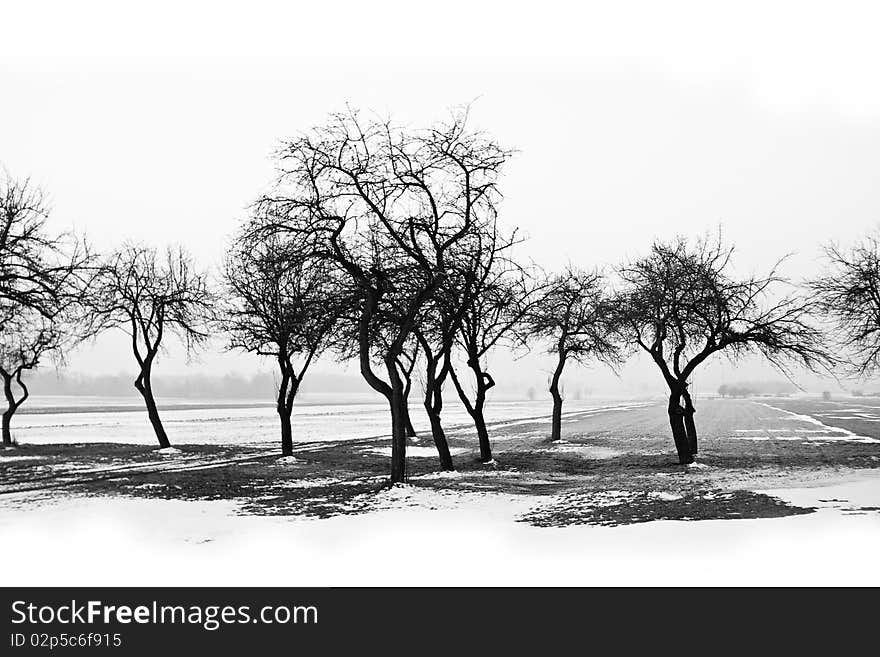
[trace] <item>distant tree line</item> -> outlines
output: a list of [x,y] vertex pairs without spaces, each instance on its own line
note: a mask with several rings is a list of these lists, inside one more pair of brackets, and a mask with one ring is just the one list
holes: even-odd
[[[275,156],[278,174],[269,191],[257,199],[232,238],[217,281],[199,267],[183,246],[160,249],[128,242],[110,254],[96,255],[80,237],[50,234],[45,224],[49,209],[31,183],[7,177],[0,188],[0,367],[8,407],[3,417],[3,442],[11,444],[10,421],[28,393],[21,373],[109,329],[127,334],[138,374],[134,380],[161,448],[172,444],[161,422],[153,388],[157,358],[172,333],[193,353],[212,335],[225,335],[230,349],[252,353],[274,364],[282,454],[291,454],[295,443],[292,408],[315,360],[328,358],[355,363],[366,386],[387,400],[391,441],[390,481],[405,481],[407,438],[414,433],[410,415],[414,402],[424,408],[442,469],[455,468],[443,426],[444,391],[453,391],[473,422],[482,463],[494,459],[485,403],[497,382],[490,355],[501,347],[519,353],[542,348],[550,355],[551,439],[560,440],[564,395],[562,376],[568,363],[597,363],[616,368],[638,351],[648,355],[668,392],[667,415],[680,463],[691,463],[698,452],[695,400],[690,387],[698,369],[715,355],[736,359],[757,354],[785,373],[796,365],[815,371],[840,367],[863,375],[880,364],[880,260],[876,238],[850,249],[826,248],[827,273],[799,287],[773,268],[764,275],[738,276],[732,264],[735,251],[718,236],[655,242],[646,254],[605,271],[588,262],[547,273],[521,257],[524,237],[501,219],[502,175],[514,152],[471,126],[467,108],[453,111],[448,120],[425,129],[409,128],[349,111],[280,144]],[[732,385],[719,394],[735,396],[741,391]],[[410,399],[418,381],[424,397]]]
[[758,394],[760,394],[756,388],[748,384],[722,384],[717,391],[720,397],[742,398],[749,397]]
[[754,382],[741,382],[729,384],[722,384],[717,390],[719,397],[747,397],[757,395],[788,395],[796,392],[798,388],[790,382],[784,381],[758,381]]
[[[267,372],[259,372],[252,375],[229,373],[221,375],[192,374],[182,375],[167,375],[158,380],[156,386],[159,395],[166,398],[224,399],[257,400],[272,394],[276,385],[276,377]],[[130,397],[134,391],[130,376],[124,373],[108,374],[92,374],[58,372],[51,370],[44,370],[30,374],[29,379],[31,385],[39,389],[43,395],[86,395],[100,397]],[[345,377],[331,377],[326,385],[338,384]]]

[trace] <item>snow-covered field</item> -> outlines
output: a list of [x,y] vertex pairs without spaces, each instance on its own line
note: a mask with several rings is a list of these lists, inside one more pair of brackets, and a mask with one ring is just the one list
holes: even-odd
[[[118,499],[67,499],[23,516],[8,506],[0,507],[0,534],[14,556],[16,567],[3,570],[4,585],[494,585],[880,585],[880,519],[876,514],[852,515],[841,510],[841,499],[858,506],[880,506],[880,477],[876,475],[827,487],[771,491],[775,495],[798,504],[819,506],[817,513],[786,518],[689,522],[662,521],[619,527],[577,526],[562,528],[540,528],[512,521],[534,501],[522,496],[466,494],[454,496],[417,489],[388,490],[387,508],[370,513],[317,520],[234,515],[238,503]],[[390,567],[397,558],[403,559],[404,570]],[[476,566],[489,561],[489,570]]]
[[[182,451],[159,455],[147,447],[153,440],[142,413],[126,412],[37,414],[18,418],[22,448],[0,454],[0,483],[13,483],[0,498],[0,536],[14,556],[16,567],[3,570],[3,585],[646,585],[650,584],[815,585],[880,585],[880,435],[872,405],[783,400],[704,401],[700,406],[701,460],[690,468],[673,465],[664,405],[616,401],[567,403],[562,441],[548,442],[547,403],[500,403],[493,407],[491,433],[498,463],[486,467],[474,462],[476,442],[460,411],[451,409],[447,420],[457,472],[439,472],[429,431],[410,445],[410,485],[381,489],[387,470],[386,410],[383,405],[302,406],[297,421],[298,446],[295,457],[277,458],[277,430],[271,408],[193,409],[166,412],[169,433]],[[14,487],[42,477],[27,493]],[[417,430],[426,426],[414,413]],[[404,569],[390,567],[403,558]]]
[[[107,410],[84,412],[45,412],[16,415],[12,433],[19,442],[33,444],[99,442],[138,444],[155,444],[155,436],[137,399],[77,400],[73,398],[56,399],[36,401],[36,406],[42,411],[51,411],[53,407],[69,409],[77,405],[91,409],[100,406]],[[177,410],[172,402],[162,413],[163,423],[172,442],[182,444],[255,444],[276,443],[278,439],[278,418],[272,406],[241,408],[221,407]],[[384,402],[344,404],[296,404],[294,411],[294,441],[305,442],[356,439],[384,435],[389,432],[388,408]],[[493,422],[522,422],[537,416],[549,417],[550,407],[547,400],[535,401],[490,401],[487,412]],[[626,408],[636,403],[617,400],[566,401],[566,411],[571,412],[610,406]],[[461,405],[449,403],[444,411],[444,421],[454,434],[456,425],[469,424],[469,418]],[[415,401],[412,405],[412,421],[417,430],[429,430],[429,422]],[[119,407],[136,409],[120,411]]]

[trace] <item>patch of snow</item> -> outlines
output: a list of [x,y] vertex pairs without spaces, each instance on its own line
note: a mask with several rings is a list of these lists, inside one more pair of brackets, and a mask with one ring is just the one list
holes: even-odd
[[768,404],[757,402],[766,407],[784,413],[790,416],[789,420],[794,421],[800,421],[816,425],[823,428],[829,434],[836,433],[840,435],[823,435],[821,439],[828,440],[836,440],[867,443],[880,443],[880,440],[865,436],[861,436],[853,432],[841,427],[835,427],[827,425],[813,417],[808,415],[799,414],[772,406]]
[[450,471],[438,471],[410,477],[410,479],[428,480],[443,479],[460,479],[463,477],[463,473],[459,471],[454,470]]
[[292,455],[286,455],[288,456],[283,456],[276,459],[275,463],[279,465],[291,465],[295,464],[300,463],[299,459]]
[[515,469],[482,469],[478,470],[456,471],[439,471],[411,477],[411,479],[426,479],[449,478],[465,479],[472,478],[479,478],[513,476],[520,476],[523,474]]
[[452,507],[467,493],[441,491],[431,488],[424,488],[413,486],[409,484],[396,484],[372,496],[372,498],[380,508],[420,507],[431,508],[436,508],[438,504],[442,504],[448,508],[451,503]]
[[604,459],[611,458],[620,454],[620,451],[605,447],[586,444],[570,443],[560,441],[554,443],[550,446],[542,449],[541,451],[548,452],[573,453],[588,457],[599,459]]
[[494,441],[505,440],[509,440],[521,438],[525,438],[545,436],[548,433],[544,430],[535,430],[526,432],[510,433],[494,437]]
[[[847,515],[843,510],[824,506],[817,513],[778,518],[685,522],[657,521],[618,527],[579,525],[553,530],[515,521],[540,501],[533,496],[475,492],[448,496],[424,490],[411,495],[437,509],[429,513],[410,505],[396,505],[373,512],[320,519],[241,515],[241,501],[189,501],[156,499],[69,497],[47,505],[28,495],[17,494],[0,505],[0,530],[9,544],[21,546],[16,568],[5,571],[5,586],[303,586],[366,586],[389,585],[442,586],[576,586],[676,585],[685,571],[702,584],[717,586],[875,586],[880,584],[880,571],[876,567],[876,549],[880,544],[880,526],[875,515]],[[880,506],[880,472],[860,472],[858,481],[818,487],[766,490],[768,494],[799,506],[820,506],[817,499],[847,499],[852,506]],[[448,569],[434,569],[414,566],[391,573],[363,565],[380,563],[402,545],[431,545],[448,559]],[[240,560],[243,549],[258,554],[284,554],[296,563],[309,563],[309,569],[279,569],[271,559]],[[493,554],[494,569],[473,570],[473,553]],[[682,553],[681,545],[698,545],[700,549]],[[56,559],[59,545],[63,545],[67,559]],[[627,493],[615,492],[624,502]]]
[[624,504],[632,500],[635,496],[631,491],[611,490],[594,492],[587,496],[587,504],[590,506],[602,507],[617,506]]
[[748,440],[763,440],[792,441],[815,442],[826,436],[816,437],[809,437],[797,435],[775,435],[773,436],[765,436],[761,437],[757,436],[734,436],[733,439]]
[[667,501],[671,501],[683,499],[683,495],[674,494],[666,492],[650,492],[649,497],[656,499]]
[[473,474],[478,475],[485,474],[489,474],[493,476],[519,476],[523,473],[521,473],[515,469],[497,469],[492,471],[473,471]]
[[[351,486],[360,484],[374,478],[347,480],[329,477],[318,477],[316,478],[309,478],[292,480],[268,487],[266,488],[302,488],[321,487],[337,485]],[[377,477],[381,479],[385,477]]]
[[280,488],[305,488],[329,486],[343,483],[341,479],[326,477],[318,477],[320,478],[304,479],[298,479],[284,482],[276,486]]
[[167,456],[181,454],[183,450],[173,447],[167,447],[165,448],[161,448],[153,451],[163,456]]
[[25,461],[38,460],[44,457],[36,456],[12,456],[2,455],[2,452],[0,452],[0,464],[9,462],[18,461]]
[[761,441],[773,440],[784,441],[801,441],[807,443],[848,442],[871,443],[878,443],[880,440],[868,437],[860,436],[850,433],[848,434],[825,434],[808,436],[802,435],[790,435],[782,436],[778,435],[770,436],[731,436],[731,439]]
[[[406,450],[407,457],[426,458],[439,456],[435,447],[408,446]],[[377,447],[375,448],[368,448],[365,453],[382,455],[390,457],[392,453],[392,447]],[[460,454],[468,450],[464,448],[449,448],[452,455]]]

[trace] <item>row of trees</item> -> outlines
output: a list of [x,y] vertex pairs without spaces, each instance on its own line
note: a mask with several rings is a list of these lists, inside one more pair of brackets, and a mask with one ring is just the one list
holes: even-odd
[[773,381],[749,381],[730,384],[722,384],[717,390],[718,396],[723,397],[774,396],[788,396],[797,391],[798,387],[789,381],[781,380]]
[[732,252],[718,237],[655,243],[648,254],[618,268],[614,287],[601,272],[570,267],[550,276],[516,258],[523,239],[499,221],[500,177],[512,153],[469,125],[467,110],[454,112],[449,121],[424,130],[407,129],[385,121],[365,120],[356,112],[333,115],[327,123],[282,144],[276,154],[278,174],[270,193],[260,197],[230,242],[218,294],[184,249],[157,250],[132,243],[102,258],[73,236],[48,237],[45,202],[27,181],[6,180],[2,189],[0,252],[0,367],[9,408],[3,418],[3,443],[10,443],[9,419],[28,394],[21,373],[82,340],[112,328],[127,332],[139,371],[134,385],[143,398],[160,446],[169,446],[153,394],[152,372],[166,335],[174,333],[192,350],[219,329],[228,337],[228,346],[273,359],[278,371],[277,405],[283,454],[293,453],[292,413],[295,397],[311,364],[323,354],[356,362],[367,385],[387,399],[392,446],[391,482],[405,481],[407,437],[414,434],[409,416],[413,380],[419,380],[441,468],[454,468],[442,423],[443,391],[452,388],[473,420],[483,463],[493,459],[484,406],[495,381],[486,357],[495,347],[526,348],[539,341],[556,359],[548,385],[553,402],[552,439],[560,439],[563,396],[560,382],[567,363],[596,360],[614,368],[638,350],[648,354],[668,389],[668,418],[680,462],[691,463],[698,450],[694,401],[687,387],[697,368],[716,353],[735,359],[753,352],[783,370],[797,363],[810,369],[829,368],[842,360],[829,351],[830,337],[861,359],[857,367],[866,372],[880,363],[880,278],[876,241],[847,252],[829,249],[831,272],[810,283],[812,295],[805,297],[774,270],[764,277],[735,277],[731,268]]
[[758,394],[758,391],[752,386],[745,384],[722,384],[717,391],[720,397],[744,398]]

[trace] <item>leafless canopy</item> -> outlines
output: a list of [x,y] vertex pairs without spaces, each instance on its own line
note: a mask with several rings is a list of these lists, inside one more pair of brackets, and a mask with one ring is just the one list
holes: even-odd
[[313,359],[327,346],[333,331],[345,309],[345,300],[339,274],[327,260],[314,257],[305,249],[299,235],[259,230],[263,217],[255,217],[237,236],[225,261],[224,280],[226,293],[219,324],[228,334],[230,347],[273,358],[280,369],[277,403],[282,422],[282,449],[285,454],[292,453],[290,416],[298,389]]
[[611,303],[606,292],[604,279],[598,271],[588,272],[569,266],[562,272],[549,279],[542,294],[526,316],[526,335],[549,343],[548,352],[556,354],[556,363],[549,380],[549,391],[553,400],[553,412],[551,418],[551,440],[561,440],[561,418],[563,398],[561,378],[569,358],[582,363],[594,358],[614,366],[620,359],[620,350],[617,343]]
[[264,239],[257,240],[247,237],[256,234],[249,229],[233,246],[225,261],[224,278],[228,294],[223,309],[223,328],[229,332],[230,347],[274,358],[286,358],[299,354],[310,360],[325,346],[325,341],[338,318],[341,294],[336,274],[327,261],[314,258],[300,247],[293,238],[278,233],[260,234]]
[[521,265],[513,258],[511,250],[519,241],[516,234],[504,235],[494,225],[474,237],[469,256],[462,259],[466,284],[456,340],[459,349],[472,376],[470,386],[454,366],[450,368],[449,373],[459,398],[474,422],[480,443],[481,461],[488,462],[493,459],[484,414],[484,408],[488,391],[497,384],[485,363],[485,356],[498,344],[506,344],[514,349],[526,346],[527,326],[525,319],[530,311],[539,300],[544,285],[531,269]]
[[732,248],[723,247],[720,237],[716,239],[704,238],[691,245],[683,237],[670,243],[655,242],[649,255],[622,267],[619,273],[625,286],[616,300],[616,324],[624,340],[647,352],[661,372],[669,389],[668,413],[680,464],[692,463],[698,449],[693,399],[688,390],[688,384],[696,368],[715,353],[722,353],[733,360],[752,352],[761,355],[785,374],[793,362],[811,369],[831,366],[833,359],[823,346],[823,334],[812,324],[815,302],[784,291],[789,282],[772,270],[767,276],[736,278],[731,271]]
[[598,271],[585,271],[569,266],[562,272],[552,277],[545,292],[527,315],[528,334],[549,341],[549,352],[559,354],[563,359],[570,358],[582,362],[594,358],[614,365],[619,358],[620,348],[614,334],[612,305],[607,293],[605,279]]
[[167,333],[173,333],[180,338],[189,352],[203,343],[209,336],[206,320],[211,317],[213,309],[213,297],[208,287],[206,274],[197,270],[191,257],[183,247],[168,248],[161,256],[157,249],[140,244],[128,243],[105,259],[89,300],[95,329],[119,328],[128,333],[132,341],[132,349],[138,363],[142,367],[153,360],[161,348],[163,339]]
[[357,112],[333,116],[328,124],[284,145],[278,156],[282,171],[277,194],[264,200],[281,227],[305,234],[313,240],[313,251],[329,258],[343,268],[364,291],[374,311],[384,312],[402,328],[392,350],[401,348],[420,309],[444,277],[447,252],[486,216],[494,213],[497,200],[496,177],[509,154],[481,134],[467,130],[467,112],[456,113],[450,122],[425,131],[406,130],[381,121],[363,121]]
[[830,322],[834,339],[841,351],[847,368],[857,375],[868,375],[876,372],[880,366],[880,244],[877,233],[868,236],[847,250],[835,245],[825,247],[827,268],[824,274],[808,283],[814,293],[819,310]]
[[72,333],[57,319],[49,320],[36,311],[29,309],[20,309],[13,316],[4,318],[3,329],[0,333],[0,377],[7,406],[3,414],[3,441],[5,445],[12,442],[9,425],[11,418],[29,396],[29,389],[22,377],[25,373],[39,366],[47,355],[61,358],[63,347],[70,342]]
[[129,243],[108,257],[100,269],[93,290],[88,299],[92,327],[95,332],[110,328],[119,328],[130,336],[132,352],[140,370],[133,384],[145,400],[149,417],[161,447],[171,447],[160,419],[152,389],[151,373],[156,357],[163,346],[163,340],[168,333],[176,334],[184,344],[188,354],[208,339],[208,322],[213,317],[214,299],[208,286],[206,275],[196,269],[191,257],[182,247],[168,248],[161,257],[155,248]]
[[68,233],[52,234],[47,225],[49,214],[48,205],[41,190],[31,185],[28,180],[17,181],[5,174],[0,180],[0,370],[7,406],[2,418],[3,444],[11,444],[10,419],[30,394],[22,377],[24,372],[34,369],[49,355],[57,359],[63,358],[63,349],[82,337],[81,323],[74,320],[92,276],[91,255],[85,242]]
[[823,336],[811,320],[816,304],[795,294],[782,293],[790,283],[773,269],[768,275],[734,278],[729,269],[733,248],[724,247],[720,239],[701,239],[692,245],[680,238],[672,243],[655,243],[648,256],[623,266],[619,271],[625,287],[616,301],[619,327],[626,337],[650,355],[661,371],[670,389],[681,387],[701,363],[718,351],[733,359],[749,353],[758,353],[785,373],[793,362],[812,369],[829,365],[833,359],[823,346]]
[[12,179],[7,173],[0,177],[0,303],[32,310],[50,320],[78,300],[87,283],[91,256],[86,244],[69,233],[51,234],[46,224],[49,214],[48,204],[42,191],[27,180],[20,181]]
[[463,259],[465,285],[457,340],[470,366],[472,361],[479,361],[499,343],[515,348],[524,346],[528,337],[525,319],[539,301],[548,284],[541,280],[534,269],[522,265],[513,257],[512,250],[521,242],[516,233],[506,236],[493,226],[491,231],[485,231],[476,237],[470,255]]
[[[332,116],[328,123],[282,145],[278,155],[280,173],[276,191],[262,200],[262,207],[274,220],[274,229],[298,233],[315,254],[330,261],[347,275],[358,294],[357,327],[357,349],[361,372],[368,384],[390,400],[392,408],[392,480],[404,480],[403,399],[404,386],[397,362],[420,319],[421,312],[446,278],[448,256],[453,247],[497,212],[499,174],[510,154],[482,133],[469,129],[467,110],[455,112],[449,121],[426,130],[404,129],[388,121],[365,120],[355,111]],[[380,329],[388,338],[382,354],[375,354],[370,336]],[[372,367],[377,359],[387,372],[384,380]]]

